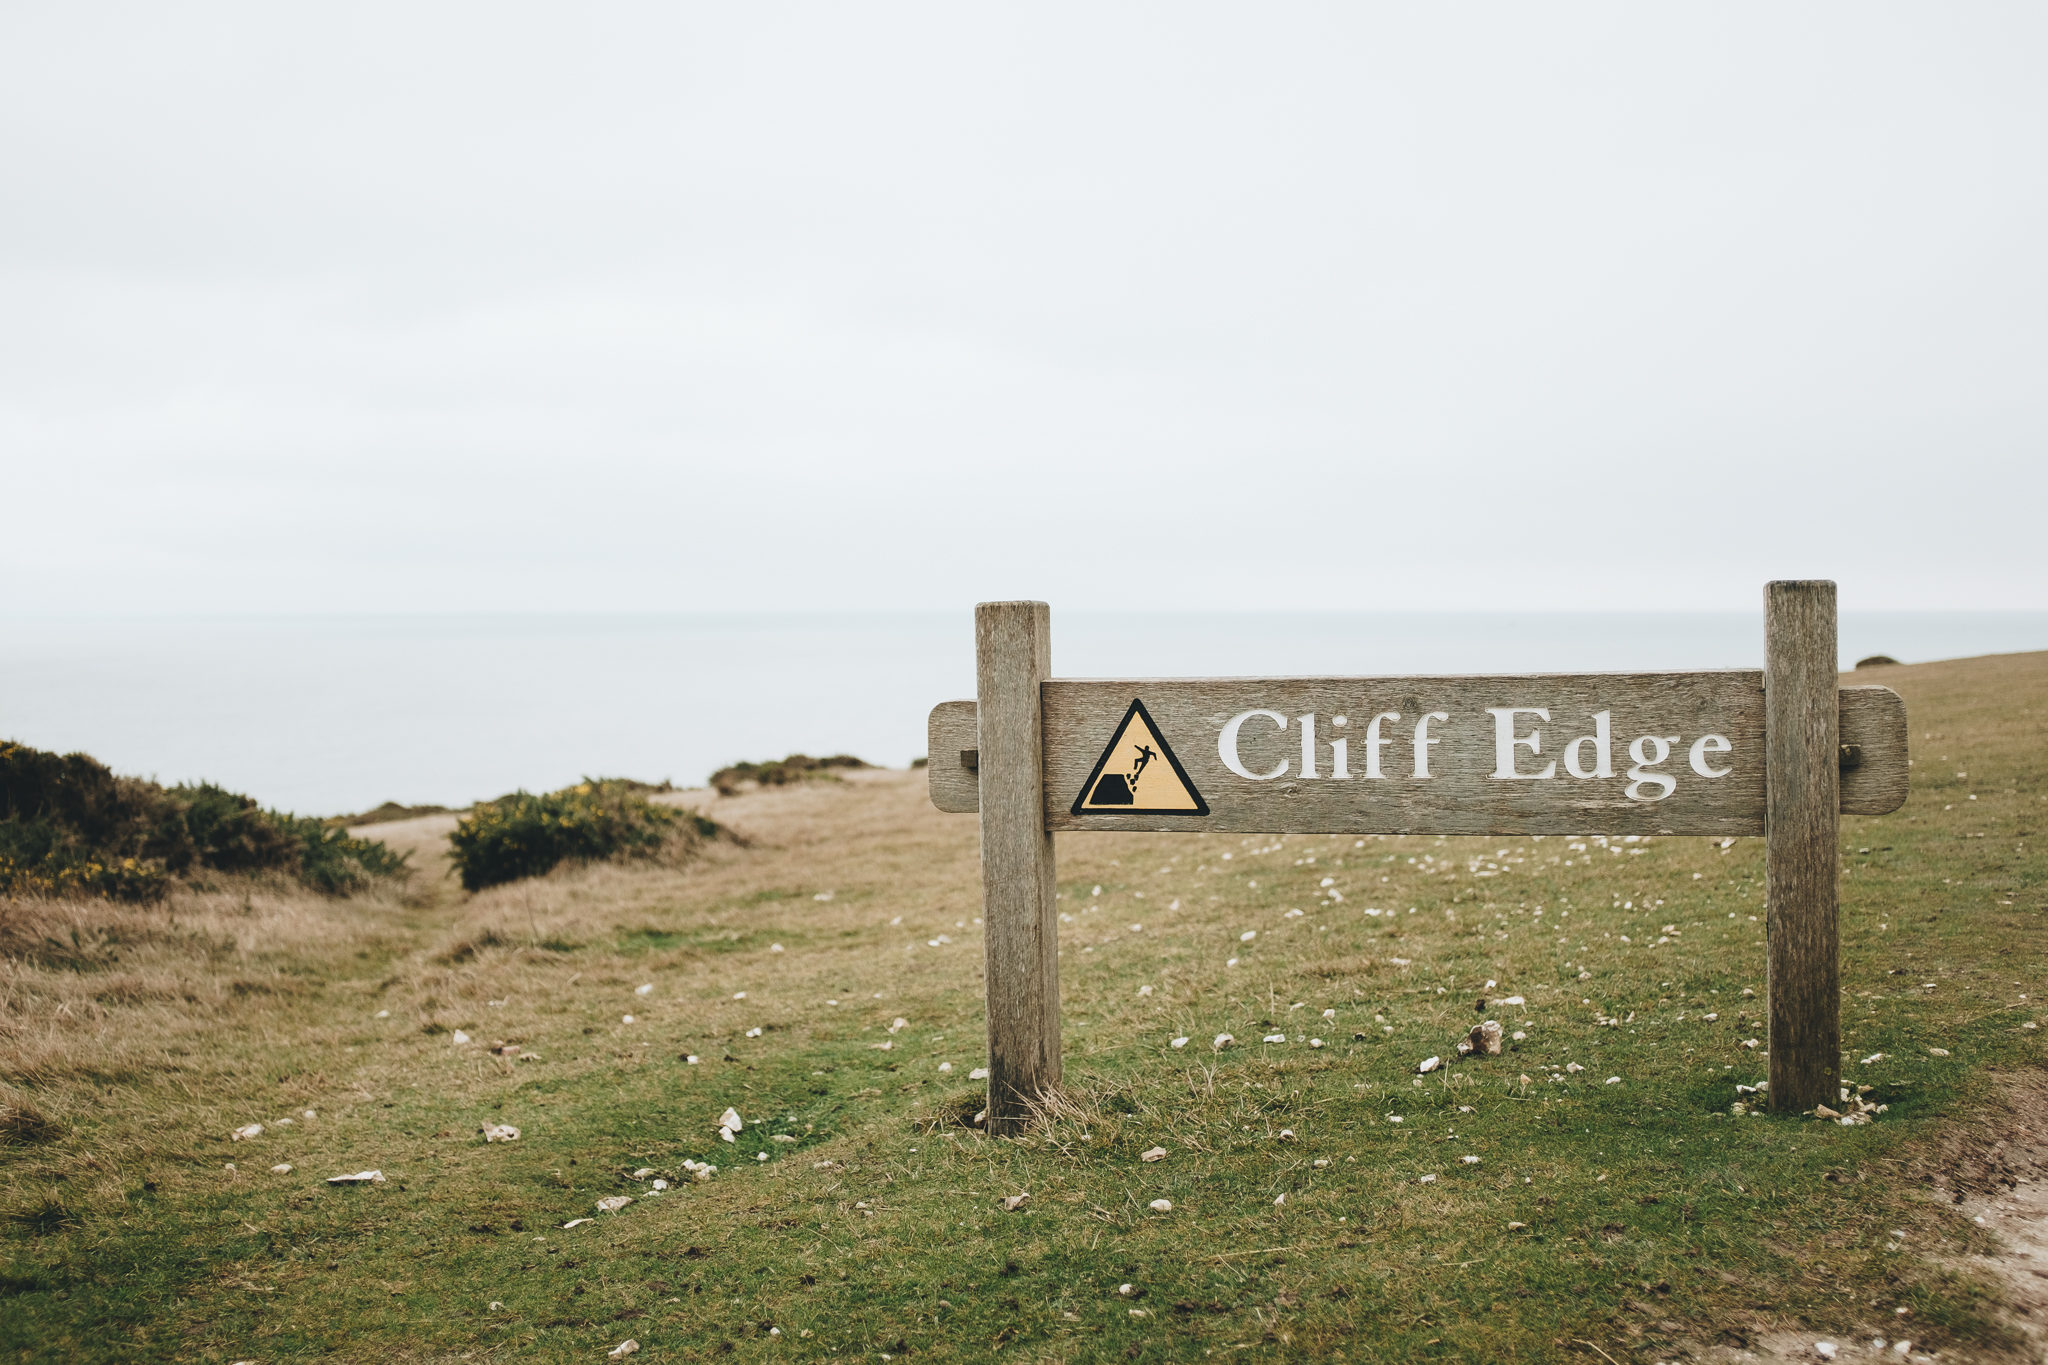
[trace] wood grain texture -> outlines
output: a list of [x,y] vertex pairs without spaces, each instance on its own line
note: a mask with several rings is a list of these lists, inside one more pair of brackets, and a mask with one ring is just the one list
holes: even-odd
[[[1901,808],[1909,792],[1908,723],[1903,699],[1888,687],[1859,685],[1839,689],[1840,744],[1857,747],[1857,766],[1842,769],[1840,793],[1841,808],[1844,814],[1879,815]],[[928,785],[935,808],[950,813],[976,813],[979,809],[979,774],[960,760],[976,750],[975,702],[953,701],[934,706],[928,724],[930,762]],[[1336,832],[1449,833],[1431,825],[1398,830]],[[1756,836],[1763,835],[1760,794],[1753,828],[1733,832]],[[1186,831],[1196,826],[1179,819],[1159,822],[1157,828]],[[1146,687],[1146,682],[1129,682],[1118,685],[1129,690]],[[1614,831],[1598,827],[1567,832],[1602,833]],[[1489,827],[1477,833],[1491,834],[1516,832]]]
[[[1763,679],[1757,670],[1695,673],[1291,679],[1053,680],[1045,684],[1046,822],[1051,829],[1470,834],[1568,833],[1758,835],[1764,831]],[[1143,704],[1213,813],[1207,816],[1072,813],[1071,807],[1134,697]],[[1662,799],[1631,799],[1631,744],[1647,735],[1670,742],[1663,761],[1639,766],[1674,783]],[[1517,772],[1552,772],[1548,779],[1498,778],[1497,720],[1489,708],[1547,709],[1548,721],[1530,712],[1516,716],[1514,734],[1539,743],[1514,747]],[[1253,780],[1227,766],[1221,751],[1231,719],[1250,711],[1274,713],[1243,722],[1234,749],[1242,767],[1255,775],[1287,769],[1272,780]],[[1703,756],[1723,777],[1701,777],[1689,763],[1691,745],[1708,734],[1724,737],[1729,747]],[[1302,716],[1316,716],[1316,777],[1302,776]],[[1437,715],[1427,730],[1427,778],[1415,777],[1415,727],[1425,715]],[[1381,722],[1380,778],[1370,778],[1370,724],[1384,712],[1401,718]],[[1600,776],[1597,713],[1608,714],[1607,776]],[[1345,739],[1348,779],[1335,777],[1333,740]],[[1575,753],[1583,778],[1571,775],[1567,751],[1583,737]],[[1638,797],[1661,793],[1663,782],[1636,784]]]
[[978,752],[977,703],[971,700],[943,702],[933,708],[928,718],[928,790],[933,806],[945,813],[976,813],[979,809],[979,772],[963,765],[962,754]]
[[1804,1112],[1821,1103],[1838,1104],[1840,1061],[1838,917],[1838,857],[1840,738],[1835,584],[1823,581],[1780,581],[1765,588],[1766,854],[1770,1103],[1775,1112]]
[[1032,1102],[1058,1085],[1061,1073],[1054,845],[1042,817],[1043,727],[1041,685],[1050,673],[1049,607],[1037,602],[982,603],[976,610],[980,835],[983,871],[989,1075],[988,1132],[1013,1135],[1023,1129]]
[[1859,685],[1839,689],[1839,742],[1845,749],[1854,745],[1856,764],[1840,766],[1840,809],[1844,814],[1881,815],[1901,808],[1909,793],[1909,727],[1904,698],[1887,686]]

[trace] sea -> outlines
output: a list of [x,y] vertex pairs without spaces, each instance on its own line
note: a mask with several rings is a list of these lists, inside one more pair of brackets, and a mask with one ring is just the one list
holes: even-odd
[[[459,806],[519,789],[552,790],[591,775],[702,785],[713,770],[737,760],[844,753],[898,767],[925,753],[927,712],[936,702],[975,695],[972,611],[845,615],[322,616],[101,620],[0,617],[0,736],[47,750],[89,753],[118,771],[168,782],[208,780],[301,815],[362,812],[384,801]],[[1053,616],[1053,672],[1070,677],[1357,675],[1692,669],[1762,665],[1761,613],[1366,613],[1124,614],[1071,611]],[[1908,662],[2048,648],[2048,612],[1843,612],[1839,637],[1843,665],[1880,652]]]

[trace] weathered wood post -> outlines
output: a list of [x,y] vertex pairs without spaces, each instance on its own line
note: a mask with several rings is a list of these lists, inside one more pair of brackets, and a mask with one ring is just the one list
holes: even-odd
[[1838,944],[1838,865],[1840,765],[1836,584],[1818,581],[1771,581],[1765,589],[1765,809],[1768,975],[1769,1099],[1775,1112],[1799,1112],[1840,1101],[1840,982]]
[[1041,684],[1050,676],[1049,606],[1041,602],[987,602],[976,607],[979,804],[984,907],[989,1076],[987,1132],[1014,1135],[1024,1127],[1030,1103],[1059,1083],[1061,1068],[1054,844],[1046,822]]

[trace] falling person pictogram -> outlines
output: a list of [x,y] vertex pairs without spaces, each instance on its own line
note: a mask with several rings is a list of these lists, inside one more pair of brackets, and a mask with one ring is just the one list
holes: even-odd
[[[1175,814],[1208,815],[1207,806],[1139,700],[1134,700],[1072,807],[1072,813]],[[1150,769],[1155,775],[1141,798],[1138,791],[1140,779]],[[1164,758],[1164,765],[1154,768],[1155,761]]]

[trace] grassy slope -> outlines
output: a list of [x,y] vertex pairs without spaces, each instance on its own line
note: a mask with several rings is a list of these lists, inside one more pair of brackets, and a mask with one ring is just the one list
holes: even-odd
[[[1843,926],[1849,1073],[1892,1107],[1870,1128],[1728,1115],[1736,1083],[1760,1080],[1762,944],[1761,843],[1286,838],[1062,837],[1063,997],[1072,1114],[1031,1141],[995,1144],[952,1121],[977,1107],[979,931],[974,821],[930,812],[917,777],[894,773],[722,803],[760,841],[681,871],[597,869],[427,904],[189,895],[165,918],[12,920],[16,957],[0,976],[0,1098],[56,1120],[60,1136],[0,1147],[0,1349],[23,1359],[458,1359],[487,1348],[521,1360],[590,1359],[630,1335],[651,1359],[860,1356],[1187,1359],[1211,1350],[1265,1358],[1594,1360],[1649,1360],[1779,1323],[1888,1332],[1901,1305],[1931,1346],[1994,1355],[2003,1341],[1973,1284],[1939,1265],[1987,1236],[1926,1198],[1930,1151],[1946,1120],[1993,1104],[1998,1069],[2041,1065],[2039,932],[2047,890],[2028,844],[2043,816],[2048,654],[1878,671],[1909,698],[1918,768],[1905,811],[1846,822]],[[1490,1009],[1527,1040],[1414,1083],[1411,1068],[1476,1022],[1475,999],[1513,993],[1528,1006]],[[717,1162],[717,1178],[650,1198],[639,1166],[676,1178],[686,1156]],[[453,1027],[542,1054],[510,1063],[449,1041]],[[318,1116],[237,1144],[229,1130],[308,1109]],[[330,1190],[320,1176],[381,1166],[387,1186]],[[557,1227],[619,1192],[640,1200],[578,1229]],[[750,1121],[736,1145],[717,1141],[716,1116],[731,1103]],[[483,1146],[481,1120],[522,1126],[518,1144]],[[1324,876],[1346,899],[1319,907]]]

